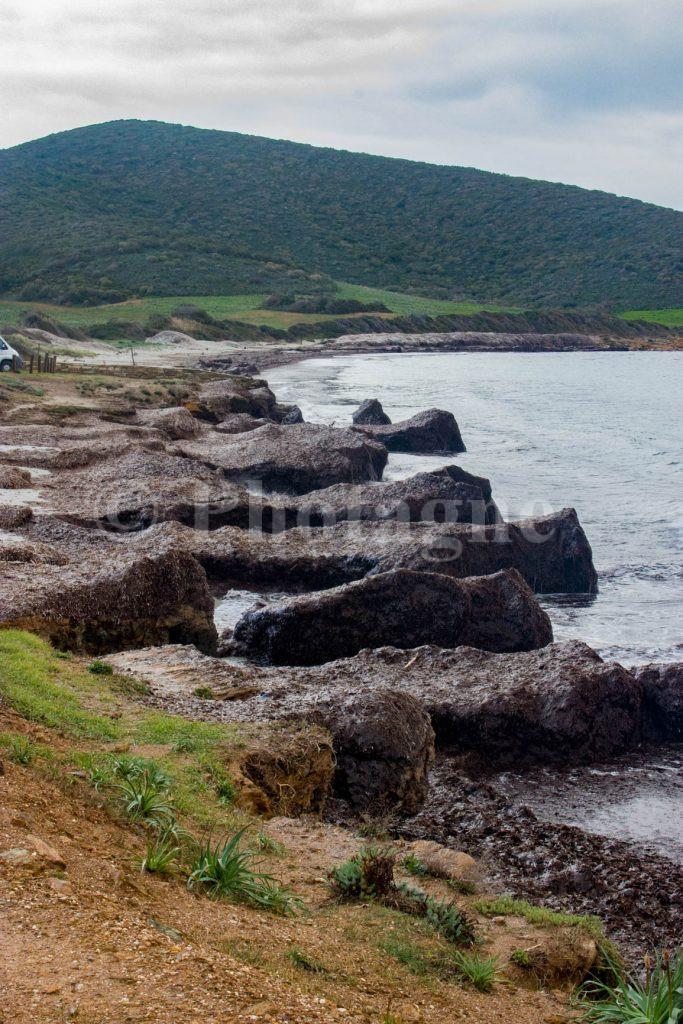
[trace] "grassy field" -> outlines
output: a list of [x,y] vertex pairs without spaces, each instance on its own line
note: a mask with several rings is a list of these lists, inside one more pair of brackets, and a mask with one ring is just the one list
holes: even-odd
[[[259,309],[267,295],[263,294],[241,294],[243,295],[146,297],[113,304],[87,307],[77,306],[59,306],[45,303],[0,301],[0,324],[13,325],[29,310],[41,312],[70,326],[81,328],[115,319],[144,323],[151,314],[169,315],[179,304],[192,304],[200,307],[217,319],[235,319],[258,325],[286,328],[295,323],[317,322],[338,319],[335,315],[294,313]],[[393,313],[439,315],[454,313],[471,314],[485,309],[494,311],[504,309],[494,304],[448,301],[370,288],[341,282],[337,294],[339,298],[354,298],[365,303],[379,302]]]
[[630,320],[644,320],[658,323],[671,328],[683,328],[683,308],[669,308],[671,309],[649,310],[631,310],[617,314],[623,319]]

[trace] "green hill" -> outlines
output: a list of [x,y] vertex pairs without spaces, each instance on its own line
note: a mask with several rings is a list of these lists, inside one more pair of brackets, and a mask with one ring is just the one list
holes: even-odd
[[154,122],[118,121],[65,132],[0,152],[0,295],[21,300],[67,303],[113,302],[140,295],[200,295],[273,292],[302,295],[335,291],[334,278],[373,287],[449,299],[481,298],[502,304],[546,307],[606,305],[612,308],[659,308],[683,305],[683,213],[608,194],[459,167],[444,167]]

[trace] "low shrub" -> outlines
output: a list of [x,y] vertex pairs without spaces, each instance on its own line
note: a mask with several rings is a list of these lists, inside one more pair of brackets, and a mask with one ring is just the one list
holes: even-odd
[[175,833],[167,831],[156,837],[152,837],[148,840],[146,853],[141,863],[141,871],[163,875],[170,874],[181,853],[181,848],[177,843]]
[[333,887],[339,895],[348,898],[367,900],[388,896],[394,887],[393,871],[396,859],[396,853],[389,848],[384,848],[374,844],[369,846],[363,846],[358,853],[329,872],[329,877]]
[[88,667],[88,671],[94,674],[101,675],[113,675],[113,668],[111,664],[99,659],[95,659]]

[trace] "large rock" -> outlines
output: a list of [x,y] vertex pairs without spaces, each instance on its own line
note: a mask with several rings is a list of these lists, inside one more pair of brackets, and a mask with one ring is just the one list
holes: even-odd
[[310,713],[313,719],[326,727],[332,735],[337,761],[334,784],[337,795],[347,800],[357,809],[369,809],[377,813],[389,808],[408,814],[418,810],[427,796],[429,770],[434,759],[434,732],[427,714],[419,702],[409,695],[390,690],[378,690],[365,697],[340,695],[318,702]]
[[184,439],[197,436],[202,433],[203,427],[200,421],[193,416],[186,408],[181,406],[144,410],[138,410],[137,415],[138,420],[144,425],[154,427],[162,431],[172,439]]
[[139,447],[132,447],[121,454],[78,469],[56,473],[42,482],[44,510],[78,524],[101,527],[114,531],[132,531],[146,528],[153,524],[173,520],[203,529],[229,525],[248,527],[250,520],[250,498],[245,489],[225,480],[222,473],[210,469],[201,462]]
[[449,466],[436,471],[421,473],[406,479],[384,483],[340,484],[303,496],[289,503],[289,507],[295,514],[295,522],[287,521],[287,525],[326,527],[345,521],[395,520],[399,522],[442,522],[493,523],[500,517],[491,499],[491,488],[488,480],[470,475],[456,466]]
[[[177,647],[137,652],[112,658],[117,668],[148,681],[164,706],[195,715],[198,707],[210,717],[226,721],[307,718],[328,702],[342,699],[350,706],[364,703],[371,695],[388,690],[410,695],[429,713],[438,746],[457,755],[476,755],[485,761],[520,765],[526,762],[582,762],[604,758],[627,748],[640,740],[641,685],[632,674],[617,664],[606,663],[583,642],[556,643],[535,651],[501,655],[463,646],[450,651],[427,646],[408,651],[391,648],[361,651],[358,655],[313,668],[236,666]],[[249,685],[256,692],[248,698],[197,703],[189,696],[202,678],[227,689]]]
[[186,403],[187,409],[196,417],[211,423],[216,423],[233,414],[242,414],[269,419],[277,403],[275,396],[264,380],[233,376],[228,379],[209,382],[201,388],[196,398]]
[[511,570],[488,577],[459,581],[443,575],[399,569],[326,591],[306,595],[246,612],[236,625],[233,636],[236,651],[264,664],[312,665],[354,655],[363,648],[390,646],[407,649],[429,644],[451,648],[467,643],[498,651],[525,650],[546,645],[553,640],[550,621],[519,574]]
[[679,742],[683,740],[683,663],[649,664],[635,667],[631,670],[640,683],[643,689],[642,719],[643,739],[652,742]]
[[395,424],[377,426],[367,425],[358,425],[351,428],[365,433],[383,443],[390,452],[402,452],[427,454],[458,453],[466,451],[458,425],[452,413],[443,410],[431,409],[417,414],[409,419]]
[[457,578],[486,575],[514,567],[537,593],[597,591],[597,579],[590,546],[572,508],[548,516],[485,527],[458,523],[344,522],[327,529],[292,529],[272,536],[225,527],[208,534],[184,530],[172,524],[156,526],[144,538],[145,547],[154,551],[177,547],[194,552],[211,578],[221,585],[232,581],[292,589],[331,587],[375,573],[401,568],[440,573]]
[[43,561],[6,563],[0,578],[0,627],[28,629],[46,637],[58,647],[95,654],[156,643],[178,642],[193,643],[204,651],[214,651],[217,637],[213,619],[214,603],[203,571],[191,554],[178,551],[151,556],[139,555],[120,546],[116,548],[93,549],[87,559],[80,558],[66,564],[47,564]]
[[[358,689],[346,693],[343,688],[317,693],[309,691],[298,706],[293,703],[286,706],[268,700],[268,688],[274,680],[273,669],[255,671],[214,658],[205,657],[190,646],[170,645],[113,655],[107,659],[118,671],[146,681],[152,689],[152,698],[163,707],[197,719],[229,721],[265,721],[282,720],[312,722],[325,728],[332,738],[336,761],[334,787],[337,795],[357,807],[378,812],[390,806],[410,814],[418,808],[426,796],[429,770],[434,758],[434,733],[428,715],[418,700],[410,695],[376,687],[365,694]],[[193,695],[199,686],[211,688],[218,699],[202,700]]]
[[391,425],[391,418],[385,413],[381,404],[377,399],[367,399],[361,403],[359,407],[352,415],[352,420],[355,425],[373,425],[371,426]]
[[269,423],[255,430],[235,436],[212,431],[197,440],[179,444],[176,450],[181,454],[203,462],[212,468],[220,468],[229,478],[238,482],[259,482],[264,489],[300,494],[339,483],[354,483],[381,479],[388,455],[382,444],[351,431],[303,423],[283,426]]

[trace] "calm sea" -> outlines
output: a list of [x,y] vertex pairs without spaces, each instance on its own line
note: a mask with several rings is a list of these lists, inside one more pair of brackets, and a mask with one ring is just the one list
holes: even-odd
[[[591,543],[601,587],[597,598],[544,597],[542,601],[552,618],[556,639],[582,638],[607,658],[630,663],[680,659],[682,650],[683,554],[683,353],[621,353],[494,354],[373,354],[309,360],[268,371],[267,378],[281,401],[298,403],[307,421],[347,425],[353,410],[364,398],[377,397],[394,422],[433,406],[454,412],[468,451],[450,460],[491,479],[494,498],[504,514],[512,518],[575,506]],[[399,478],[444,464],[443,457],[391,455],[385,478]]]

